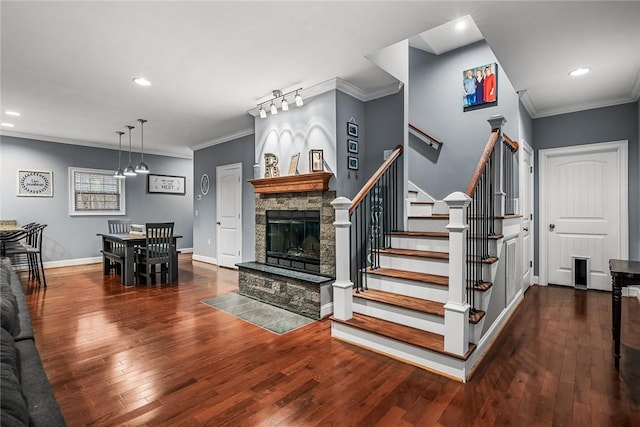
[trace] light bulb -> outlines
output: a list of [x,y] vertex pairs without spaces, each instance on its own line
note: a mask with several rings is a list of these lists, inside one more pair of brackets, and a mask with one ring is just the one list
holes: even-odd
[[270,111],[272,115],[276,115],[277,113],[277,108],[273,102],[273,100],[270,107]]
[[300,107],[304,105],[303,99],[299,93],[296,93],[295,98],[295,102],[297,107]]
[[262,119],[265,119],[267,116],[267,114],[262,105],[260,107],[259,114]]
[[284,97],[281,104],[282,111],[288,111],[289,109],[288,103]]

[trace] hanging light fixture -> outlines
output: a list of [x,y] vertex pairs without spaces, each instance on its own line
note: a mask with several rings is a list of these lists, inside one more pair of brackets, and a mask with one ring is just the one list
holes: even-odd
[[129,159],[128,166],[125,168],[124,173],[125,176],[135,176],[136,174],[135,170],[132,165],[131,162],[131,152],[132,148],[131,137],[131,130],[135,128],[136,127],[132,126],[129,125],[125,127],[129,130]]
[[260,104],[259,114],[262,119],[266,118],[267,116],[266,109],[265,111],[262,104]]
[[288,103],[285,97],[283,96],[282,102],[281,105],[282,111],[288,111],[289,109]]
[[281,104],[282,111],[289,111],[289,103],[286,97],[291,94],[296,93],[294,98],[296,106],[300,107],[304,105],[302,97],[299,93],[303,88],[300,88],[293,91],[288,92],[283,94],[281,90],[272,90],[273,97],[269,100],[265,100],[264,102],[256,105],[259,107],[258,112],[259,116],[264,119],[267,118],[267,110],[264,109],[264,105],[270,102],[269,109],[270,113],[274,115],[278,114],[278,107],[276,102],[281,99],[280,106]]
[[121,167],[121,139],[124,132],[120,131],[115,132],[119,137],[119,141],[118,162],[118,168],[116,172],[114,173],[114,177],[118,179],[122,179],[126,178]]
[[276,115],[278,113],[277,108],[275,105],[273,100],[272,100],[270,108],[270,111],[272,115]]
[[294,99],[297,107],[302,107],[304,104],[302,97],[299,93],[299,91],[296,91],[296,94]]
[[148,165],[144,162],[144,144],[143,125],[148,121],[144,119],[138,119],[139,124],[140,122],[141,132],[141,159],[140,163],[136,166],[135,171],[137,173],[147,174],[150,172],[149,169]]

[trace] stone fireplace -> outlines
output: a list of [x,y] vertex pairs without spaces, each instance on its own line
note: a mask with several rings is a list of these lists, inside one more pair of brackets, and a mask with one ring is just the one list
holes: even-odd
[[[335,245],[334,210],[330,203],[336,198],[336,192],[328,190],[328,181],[332,173],[319,173],[250,180],[254,184],[256,213],[255,240],[256,262],[239,263],[239,293],[311,318],[319,319],[332,313],[332,285],[335,275]],[[305,181],[323,179],[323,185],[310,184]]]

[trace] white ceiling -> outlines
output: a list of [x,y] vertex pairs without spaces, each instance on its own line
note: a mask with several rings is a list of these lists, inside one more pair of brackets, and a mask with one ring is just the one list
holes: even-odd
[[[394,83],[394,79],[364,58],[370,53],[468,14],[492,48],[512,84],[523,96],[523,101],[533,117],[635,101],[640,96],[640,2],[417,2],[378,1],[374,2],[268,2],[173,2],[169,1],[115,2],[21,2],[1,1],[1,94],[2,122],[15,123],[14,129],[2,128],[2,134],[97,146],[118,146],[115,132],[143,117],[149,121],[145,126],[145,151],[191,157],[191,148],[251,131],[254,119],[247,113],[277,89],[307,88],[337,77],[369,94]],[[570,78],[567,72],[579,66],[591,67],[592,72],[580,78]],[[135,76],[146,76],[153,84],[146,88],[131,83]],[[4,110],[21,111],[21,118],[8,117]],[[139,134],[134,132],[134,150],[139,143]]]

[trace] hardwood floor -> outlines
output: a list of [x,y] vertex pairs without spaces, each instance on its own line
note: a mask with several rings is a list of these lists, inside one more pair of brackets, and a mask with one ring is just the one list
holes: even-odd
[[540,425],[610,426],[640,426],[640,305],[636,299],[623,298],[621,371],[615,371],[612,351],[610,293],[555,287],[533,287],[469,383],[462,384],[331,338],[329,320],[316,322],[280,337],[199,302],[237,290],[237,272],[191,261],[188,255],[181,255],[179,284],[170,286],[122,288],[116,276],[103,276],[101,264],[47,270],[48,289],[38,288],[22,277],[33,319],[37,346],[68,425],[93,425],[238,425],[441,426]]

